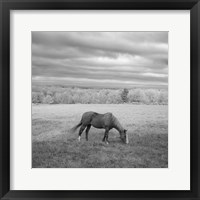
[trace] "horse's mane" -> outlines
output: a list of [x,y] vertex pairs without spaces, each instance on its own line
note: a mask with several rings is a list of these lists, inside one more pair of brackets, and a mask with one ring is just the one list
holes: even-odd
[[122,132],[124,129],[118,119],[113,115],[112,116],[112,120],[115,127],[119,132]]

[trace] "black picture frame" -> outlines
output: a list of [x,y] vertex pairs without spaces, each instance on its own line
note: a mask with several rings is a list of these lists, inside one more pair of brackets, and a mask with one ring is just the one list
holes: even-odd
[[[152,199],[156,198],[163,199],[200,199],[200,137],[199,130],[200,126],[198,122],[200,111],[199,96],[200,98],[200,68],[199,64],[200,54],[200,4],[199,0],[95,0],[23,0],[0,0],[0,82],[0,195],[1,199],[63,199],[124,199],[128,198],[137,199]],[[84,191],[34,191],[18,190],[16,191],[10,190],[10,108],[10,10],[64,10],[62,9],[93,10],[176,10],[190,10],[190,35],[191,59],[190,63],[191,79],[190,86],[191,92],[190,97],[191,103],[190,107],[191,111],[190,116],[191,131],[190,133],[191,141],[190,146],[191,158],[190,165],[191,169],[190,176],[191,189],[188,191],[179,190],[173,191],[166,190],[162,191]]]

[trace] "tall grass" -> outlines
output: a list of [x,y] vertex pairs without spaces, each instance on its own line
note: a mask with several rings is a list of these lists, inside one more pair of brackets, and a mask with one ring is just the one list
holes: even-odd
[[40,104],[38,103],[47,104],[118,104],[122,103],[137,104],[147,104],[164,105],[168,105],[168,91],[165,89],[143,89],[139,88],[133,89],[96,89],[74,88],[66,88],[59,86],[44,86],[46,87],[38,86],[33,86],[32,91],[32,103]]

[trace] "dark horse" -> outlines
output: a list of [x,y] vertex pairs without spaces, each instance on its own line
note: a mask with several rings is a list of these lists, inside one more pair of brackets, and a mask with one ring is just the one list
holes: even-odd
[[88,140],[88,134],[91,127],[92,126],[99,129],[105,129],[105,133],[103,139],[103,140],[107,145],[108,143],[108,134],[110,129],[115,128],[119,132],[121,140],[125,143],[128,144],[128,137],[127,130],[124,129],[116,117],[111,113],[100,114],[95,112],[89,111],[91,112],[85,112],[82,116],[81,122],[70,130],[73,132],[75,132],[78,127],[80,127],[78,140],[80,141],[81,135],[85,128],[86,128],[86,140]]

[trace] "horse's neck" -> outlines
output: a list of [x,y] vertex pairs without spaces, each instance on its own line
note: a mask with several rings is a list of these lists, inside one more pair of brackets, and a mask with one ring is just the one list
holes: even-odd
[[116,128],[120,133],[124,131],[122,130],[124,130],[122,126],[116,117],[114,120],[114,128]]

